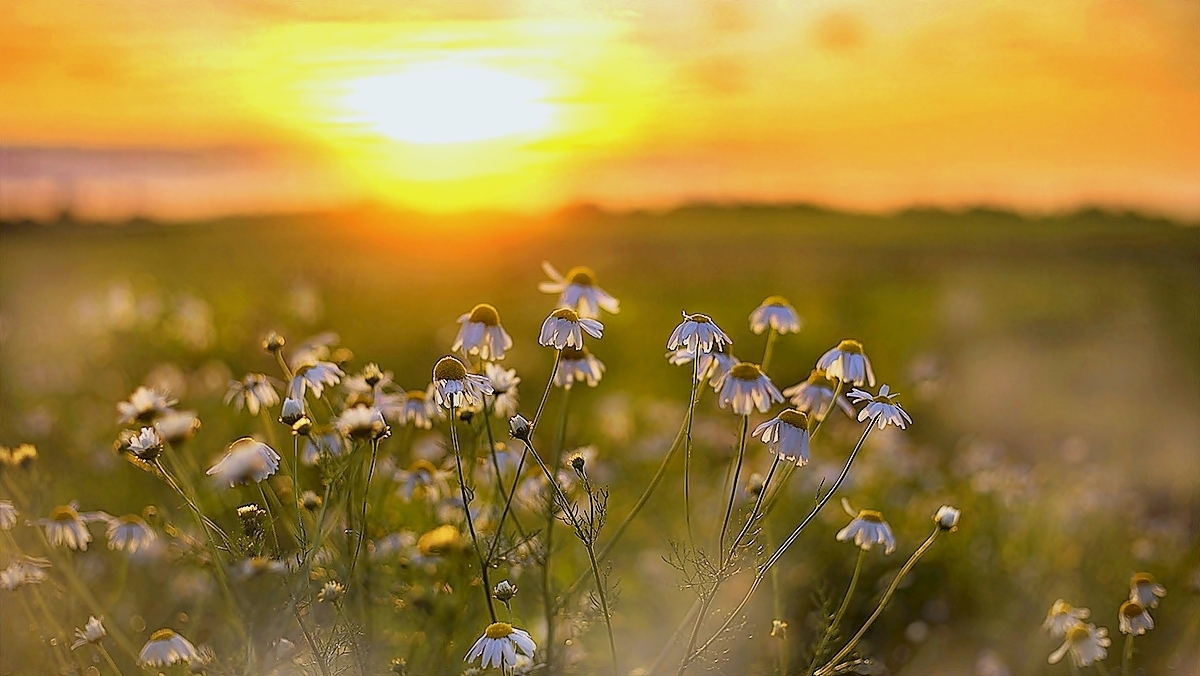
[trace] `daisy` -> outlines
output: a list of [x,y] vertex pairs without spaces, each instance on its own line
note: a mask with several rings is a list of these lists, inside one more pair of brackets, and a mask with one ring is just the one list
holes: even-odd
[[202,424],[194,412],[190,411],[168,411],[153,422],[155,428],[164,441],[176,445],[193,437]]
[[154,530],[142,519],[135,515],[126,515],[109,521],[106,533],[109,549],[126,551],[134,553],[149,546],[156,540],[157,536]]
[[137,662],[139,666],[148,667],[161,667],[173,665],[182,662],[190,662],[198,659],[199,655],[195,647],[186,639],[170,629],[164,628],[153,633],[140,652]]
[[1131,600],[1146,608],[1156,608],[1159,603],[1158,599],[1166,595],[1165,587],[1155,581],[1154,577],[1150,573],[1141,572],[1134,575],[1131,579]]
[[512,348],[513,340],[501,325],[498,312],[494,306],[485,303],[477,305],[468,313],[461,316],[457,321],[462,325],[451,348],[455,352],[462,350],[464,356],[476,354],[484,361],[500,360],[504,358],[506,351]]
[[561,350],[561,358],[557,369],[554,375],[554,385],[568,389],[577,381],[585,381],[589,387],[596,387],[605,369],[604,364],[599,360],[585,347],[577,349],[568,347]]
[[896,541],[888,523],[884,519],[880,512],[872,510],[860,510],[848,525],[836,534],[837,541],[846,541],[853,538],[855,544],[865,551],[869,551],[874,544],[882,544],[886,555],[892,553],[896,547]]
[[279,402],[279,397],[272,379],[263,374],[246,374],[241,381],[232,381],[224,399],[226,405],[232,404],[239,412],[244,406],[252,416],[258,415],[261,410],[272,407]]
[[345,596],[345,586],[338,582],[330,580],[324,583],[321,589],[318,593],[317,598],[318,602],[335,603]]
[[795,333],[800,331],[802,323],[801,319],[793,307],[781,296],[769,296],[750,314],[750,326],[753,333],[760,335],[769,328],[773,329],[779,334]]
[[363,394],[378,393],[384,388],[393,385],[393,375],[391,371],[383,372],[377,364],[373,362],[366,364],[361,373],[345,377],[342,381],[342,387],[351,392]]
[[165,393],[139,385],[127,401],[118,402],[119,424],[130,424],[136,422],[149,422],[169,410],[177,401],[169,398]]
[[95,512],[80,514],[73,505],[64,505],[53,508],[48,519],[39,519],[36,523],[43,527],[46,538],[52,546],[64,546],[73,550],[86,551],[92,538],[87,526],[89,522],[108,518],[101,512]]
[[748,415],[756,408],[764,414],[774,402],[783,402],[783,396],[757,364],[741,362],[731,368],[728,376],[723,379],[718,394],[718,403],[721,408],[732,407],[733,412],[738,415]]
[[794,409],[787,409],[774,418],[761,424],[753,432],[754,436],[761,436],[762,442],[768,446],[769,450],[781,459],[793,462],[798,466],[804,466],[809,460],[809,416]]
[[711,353],[715,350],[721,350],[732,343],[731,339],[715,324],[709,316],[701,314],[689,314],[684,311],[682,321],[674,330],[669,338],[667,347],[670,351],[684,346],[693,352]]
[[411,390],[405,393],[403,402],[396,410],[396,419],[402,424],[409,424],[424,429],[430,429],[434,421],[444,419],[444,414],[436,402],[436,387],[431,383],[426,390]]
[[552,346],[560,350],[566,347],[583,348],[583,332],[598,339],[602,337],[603,325],[595,319],[582,317],[574,310],[567,308],[561,308],[552,312],[543,323],[539,338],[539,343],[544,346]]
[[89,620],[83,628],[76,628],[75,633],[76,639],[72,644],[70,649],[74,650],[89,643],[95,644],[100,642],[106,635],[106,631],[102,623],[102,618],[98,618],[94,616],[89,616]]
[[405,502],[410,502],[415,495],[431,503],[436,502],[449,493],[449,470],[440,469],[427,460],[417,458],[407,470],[403,469],[396,470],[393,476],[394,481],[398,484],[397,492]]
[[492,386],[494,396],[493,401],[493,413],[502,420],[507,420],[517,413],[519,404],[517,386],[521,381],[515,369],[506,369],[492,362],[486,362],[485,367],[485,373]]
[[279,420],[282,423],[291,426],[305,416],[304,403],[300,400],[288,397],[284,399]]
[[858,414],[858,421],[874,420],[880,429],[885,428],[889,423],[905,430],[907,424],[912,424],[912,420],[898,403],[892,403],[893,398],[898,397],[898,393],[890,393],[889,385],[885,384],[880,387],[879,394],[874,396],[867,392],[855,388],[848,394],[848,398],[857,404],[867,402],[865,407]]
[[13,591],[23,585],[36,584],[42,583],[48,578],[43,569],[50,566],[49,562],[44,559],[25,556],[11,561],[7,567],[0,571],[0,590]]
[[1112,642],[1107,636],[1107,629],[1103,628],[1097,629],[1094,624],[1077,623],[1066,630],[1065,640],[1062,646],[1049,656],[1048,662],[1056,665],[1069,651],[1076,666],[1088,666],[1097,661],[1107,658],[1107,648]]
[[1125,601],[1119,609],[1119,629],[1122,633],[1134,635],[1141,635],[1154,628],[1154,622],[1147,609],[1134,601]]
[[[699,356],[699,362],[696,367],[696,372],[699,379],[707,378],[714,391],[719,391],[724,378],[732,367],[740,361],[728,349],[708,353],[701,352]],[[691,363],[696,357],[696,352],[686,347],[680,347],[667,354],[669,363],[673,365],[681,365]]]
[[336,426],[343,435],[353,439],[361,439],[376,440],[387,437],[390,433],[390,429],[384,419],[382,412],[378,408],[362,405],[358,405],[345,409],[339,416],[336,422]]
[[268,445],[248,437],[244,437],[230,444],[224,456],[205,473],[220,482],[228,482],[231,488],[240,483],[261,482],[278,471],[280,455]]
[[438,361],[433,370],[434,395],[438,404],[449,409],[461,408],[467,404],[481,404],[484,395],[493,393],[492,385],[486,376],[468,373],[464,365],[456,358],[447,356]]
[[539,283],[538,290],[547,293],[559,293],[558,306],[575,310],[583,317],[597,319],[601,309],[612,314],[617,314],[619,310],[619,301],[596,285],[596,274],[588,267],[575,267],[570,269],[564,278],[549,262],[543,262],[542,267],[552,281]]
[[316,362],[302,366],[297,370],[289,388],[288,396],[297,399],[303,399],[307,389],[311,389],[315,397],[321,397],[326,387],[332,387],[337,385],[345,375],[344,371],[335,363],[327,361],[316,361]]
[[938,509],[933,518],[940,529],[953,532],[957,529],[961,513],[959,509],[953,507],[948,505],[943,505]]
[[[818,421],[823,419],[836,391],[836,383],[827,377],[825,371],[818,369],[813,369],[806,380],[784,390],[783,395],[800,411],[807,413]],[[849,416],[854,416],[854,410],[844,396],[839,396],[836,404]]]
[[8,500],[0,500],[0,530],[7,531],[12,529],[16,524],[19,513],[12,502]]
[[483,635],[475,643],[466,656],[465,661],[472,662],[482,656],[481,667],[485,669],[493,665],[507,673],[511,673],[517,662],[517,651],[528,657],[533,657],[536,646],[530,635],[525,631],[503,622],[497,622],[488,626]]
[[1048,613],[1042,628],[1049,632],[1051,636],[1057,638],[1065,636],[1068,629],[1072,626],[1080,623],[1089,617],[1091,611],[1086,608],[1076,608],[1060,599],[1055,601]]
[[867,384],[874,387],[875,379],[870,362],[864,353],[860,342],[852,340],[842,340],[837,347],[829,350],[817,361],[816,368],[825,371],[828,378],[837,380],[857,386]]
[[131,436],[125,444],[126,449],[139,459],[149,462],[157,458],[163,448],[163,440],[155,427],[143,427],[138,434]]

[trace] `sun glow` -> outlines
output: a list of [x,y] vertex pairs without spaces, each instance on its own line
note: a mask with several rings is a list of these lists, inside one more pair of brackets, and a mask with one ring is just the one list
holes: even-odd
[[550,88],[545,83],[485,67],[447,62],[434,62],[413,66],[401,72],[362,78],[348,83],[348,92],[342,99],[343,105],[352,112],[343,119],[347,122],[365,124],[380,134],[399,141],[419,145],[434,145],[464,143],[522,135],[534,137],[543,135],[552,128],[557,107],[547,100]]

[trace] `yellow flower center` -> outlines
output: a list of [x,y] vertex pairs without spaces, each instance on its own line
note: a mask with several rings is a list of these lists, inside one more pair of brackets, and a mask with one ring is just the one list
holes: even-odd
[[832,380],[827,377],[824,370],[818,369],[814,369],[810,374],[807,380],[808,384],[814,386],[832,390],[836,385]]
[[418,459],[412,463],[409,471],[412,473],[423,472],[431,476],[437,475],[437,468],[432,463],[424,459]]
[[510,636],[514,631],[512,625],[504,622],[497,622],[488,626],[485,631],[485,636],[490,639],[501,639]]
[[808,429],[809,419],[808,415],[802,412],[790,408],[780,413],[778,417],[781,422],[788,424],[794,427],[806,430]]
[[578,314],[575,310],[568,308],[559,308],[551,313],[551,317],[566,320],[572,322],[579,322],[580,318]]
[[1143,607],[1137,603],[1132,601],[1127,601],[1122,604],[1120,610],[1121,614],[1127,618],[1134,618],[1140,616],[1145,612]]
[[1155,582],[1155,578],[1151,574],[1143,572],[1139,572],[1132,577],[1131,584],[1135,586],[1142,584],[1152,584]]
[[434,381],[464,380],[467,374],[467,370],[461,362],[455,358],[447,356],[439,360],[434,367],[433,373]]
[[570,283],[582,286],[593,286],[595,283],[595,275],[594,271],[587,267],[581,266],[577,266],[568,271],[566,278]]
[[586,347],[579,348],[569,347],[564,347],[561,351],[561,358],[566,361],[578,361],[585,360],[589,353]]
[[881,512],[873,510],[860,510],[856,519],[876,523],[882,523],[884,520]]
[[468,321],[475,323],[481,323],[490,326],[494,326],[499,325],[500,321],[498,312],[494,306],[486,303],[475,305],[471,312]]
[[862,355],[864,352],[862,344],[860,342],[853,340],[842,340],[839,344],[837,349],[841,352],[845,353]]
[[761,377],[763,374],[759,365],[747,362],[740,362],[731,368],[730,375],[734,378],[745,381],[754,381]]
[[694,314],[690,315],[686,315],[685,320],[694,322],[699,323],[711,323],[712,321],[710,317],[706,315],[702,314]]
[[406,392],[406,398],[421,401],[425,401],[426,395],[424,391],[417,390],[414,390]]
[[1091,632],[1085,625],[1077,624],[1067,631],[1066,638],[1068,642],[1078,644],[1086,641],[1091,638]]
[[162,641],[169,640],[175,637],[176,633],[170,629],[164,628],[153,633],[150,637],[150,641]]
[[59,522],[65,522],[74,521],[79,518],[76,510],[69,506],[58,506],[51,511],[50,518],[53,520]]
[[784,297],[777,295],[773,295],[762,301],[762,306],[769,306],[790,307],[790,303]]

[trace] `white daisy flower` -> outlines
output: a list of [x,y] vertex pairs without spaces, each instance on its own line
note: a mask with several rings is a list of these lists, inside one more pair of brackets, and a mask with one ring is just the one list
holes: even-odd
[[176,445],[194,436],[201,425],[200,421],[193,411],[169,411],[154,421],[154,426],[164,441]]
[[779,334],[795,333],[801,330],[802,321],[795,310],[785,298],[776,295],[768,297],[750,314],[750,325],[752,332],[758,335],[763,333],[769,328],[773,329]]
[[163,440],[155,427],[143,427],[138,434],[131,437],[126,445],[129,451],[141,460],[151,461],[158,457],[163,448]]
[[378,393],[394,384],[392,371],[382,372],[378,365],[372,362],[367,364],[361,373],[347,376],[343,379],[341,384],[347,391],[362,394]]
[[544,346],[552,346],[560,350],[566,347],[583,348],[583,336],[584,332],[598,339],[602,337],[603,325],[595,319],[582,317],[574,310],[567,308],[560,308],[552,312],[543,323],[539,338],[539,343]]
[[127,551],[132,554],[151,545],[157,538],[155,531],[142,519],[135,515],[126,515],[109,521],[106,533],[109,549]]
[[605,369],[605,365],[599,360],[585,347],[578,349],[569,347],[561,349],[561,358],[557,369],[554,375],[554,385],[568,389],[577,381],[586,382],[589,387],[594,387],[598,384]]
[[332,352],[331,348],[340,341],[340,337],[336,332],[328,331],[313,336],[300,343],[293,351],[287,362],[294,373],[304,366],[321,361],[328,360]]
[[1119,609],[1119,629],[1122,633],[1134,635],[1141,635],[1154,628],[1154,622],[1147,609],[1134,601],[1125,601]]
[[248,437],[237,440],[230,444],[224,456],[205,473],[222,483],[228,482],[231,487],[241,483],[261,482],[275,473],[279,469],[280,455],[268,445]]
[[[707,377],[715,392],[719,390],[724,378],[732,367],[740,361],[728,349],[710,352],[700,352],[698,365],[696,367],[697,376],[701,379]],[[691,363],[696,357],[696,351],[686,347],[680,347],[667,354],[669,363],[673,365],[681,365]]]
[[1156,582],[1151,573],[1139,572],[1131,578],[1131,595],[1129,599],[1146,608],[1156,608],[1159,603],[1158,599],[1166,595],[1166,590],[1164,586]]
[[950,531],[952,532],[956,530],[960,519],[961,513],[959,509],[948,505],[943,505],[938,509],[933,518],[941,530]]
[[73,550],[86,551],[93,537],[86,526],[90,522],[111,518],[102,512],[79,513],[73,505],[60,505],[51,511],[49,518],[39,519],[36,523],[42,526],[46,537],[50,544],[57,547],[64,546]]
[[597,319],[601,309],[612,314],[617,314],[619,310],[618,300],[596,285],[596,275],[589,267],[572,267],[564,278],[549,262],[543,262],[542,267],[552,281],[539,283],[538,289],[544,293],[559,293],[558,306],[575,310],[583,317]]
[[[799,411],[807,413],[818,421],[823,419],[836,391],[836,383],[827,377],[824,371],[819,369],[813,369],[806,380],[784,390],[783,394]],[[854,417],[854,409],[844,396],[839,396],[836,404],[849,416]]]
[[163,667],[197,660],[199,655],[195,647],[186,639],[170,629],[164,628],[153,633],[140,652],[137,662],[139,666],[148,667]]
[[1042,626],[1053,637],[1058,638],[1063,637],[1071,626],[1078,624],[1090,616],[1090,610],[1086,608],[1075,608],[1060,598],[1052,605]]
[[0,530],[7,531],[12,529],[16,524],[19,513],[14,504],[8,500],[0,500]]
[[279,397],[272,379],[263,374],[250,373],[246,375],[241,381],[232,381],[224,399],[225,404],[233,404],[236,410],[241,410],[244,406],[252,416],[258,415],[261,410],[269,408],[279,403]]
[[730,408],[736,415],[748,415],[755,409],[763,413],[767,412],[773,403],[782,402],[784,397],[757,364],[741,362],[731,368],[728,376],[723,379],[718,394],[718,403],[721,408]]
[[7,567],[0,571],[0,589],[7,591],[13,591],[23,585],[40,584],[48,578],[43,569],[50,567],[49,561],[44,559],[24,556],[12,561]]
[[288,397],[284,399],[281,409],[280,422],[286,425],[291,426],[305,416],[305,410],[303,402],[300,400]]
[[506,369],[492,362],[486,362],[485,367],[485,374],[492,385],[493,393],[493,414],[506,421],[517,413],[519,403],[517,385],[522,381],[515,369]]
[[102,618],[98,618],[90,615],[88,621],[83,628],[75,628],[75,635],[76,639],[72,644],[70,649],[74,650],[89,643],[95,644],[100,642],[106,635],[106,631],[102,623]]
[[898,393],[891,393],[888,385],[884,384],[880,387],[879,394],[874,396],[867,392],[855,388],[847,395],[855,404],[867,402],[866,406],[858,414],[858,421],[874,420],[881,430],[889,424],[891,424],[903,429],[913,421],[898,403],[892,403],[892,399],[898,396]]
[[793,462],[798,466],[804,466],[809,460],[809,415],[794,409],[786,409],[774,418],[758,426],[753,432],[753,436],[760,436],[763,443],[782,460]]
[[433,370],[434,395],[438,404],[446,408],[457,409],[465,406],[482,404],[483,395],[493,393],[492,385],[486,376],[469,373],[463,364],[457,358],[446,356],[437,362]]
[[864,353],[862,344],[853,340],[842,340],[837,347],[829,350],[817,361],[816,368],[825,371],[827,377],[857,386],[866,385],[875,386],[875,377],[869,360]]
[[402,399],[381,404],[381,408],[387,416],[391,416],[400,424],[410,424],[421,429],[430,429],[435,421],[443,419],[444,414],[436,402],[435,387],[431,383],[426,390],[410,390],[402,395]]
[[715,350],[720,351],[733,342],[713,321],[709,316],[701,314],[689,314],[684,311],[682,321],[674,330],[668,340],[667,347],[671,351],[683,347],[695,352],[711,353]]
[[492,305],[484,303],[477,305],[468,313],[461,316],[458,320],[461,326],[451,349],[456,352],[461,350],[465,356],[477,354],[484,361],[500,360],[504,358],[506,351],[512,348],[513,340],[501,325],[497,309]]
[[386,423],[380,410],[371,406],[359,405],[347,408],[339,416],[335,424],[340,433],[352,439],[362,439],[375,440],[387,437],[390,433],[390,429]]
[[836,534],[837,541],[846,541],[853,538],[855,544],[864,550],[869,551],[876,543],[884,546],[885,554],[890,554],[896,549],[896,541],[888,523],[884,519],[880,512],[872,510],[860,510],[848,525]]
[[533,657],[537,647],[528,632],[503,622],[497,622],[488,626],[485,631],[468,652],[464,661],[472,662],[482,656],[481,667],[485,669],[494,666],[506,673],[511,673],[517,662],[518,651],[528,657]]
[[170,398],[164,393],[140,385],[132,394],[128,400],[117,403],[119,417],[118,421],[122,424],[130,424],[136,422],[148,423],[160,415],[170,410],[177,401]]
[[326,361],[318,361],[300,367],[293,378],[288,393],[288,397],[300,400],[304,398],[307,389],[311,389],[315,397],[321,397],[326,387],[335,387],[345,375],[344,371],[335,363]]
[[1107,657],[1107,648],[1112,642],[1107,636],[1107,629],[1103,628],[1098,629],[1092,624],[1077,623],[1066,630],[1065,641],[1062,646],[1050,655],[1047,661],[1051,664],[1056,664],[1069,652],[1076,666],[1088,666]]
[[394,472],[393,479],[398,485],[397,492],[405,502],[412,502],[414,496],[434,504],[450,493],[449,480],[452,473],[446,469],[440,469],[425,459],[416,459],[407,470],[399,469]]

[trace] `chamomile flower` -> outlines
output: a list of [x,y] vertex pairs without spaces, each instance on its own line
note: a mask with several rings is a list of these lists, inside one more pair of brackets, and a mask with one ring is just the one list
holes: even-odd
[[228,482],[231,488],[240,483],[261,482],[275,473],[279,469],[280,455],[268,445],[248,437],[237,440],[230,444],[224,456],[205,473],[222,483]]
[[597,339],[602,338],[603,326],[597,319],[583,317],[574,310],[569,308],[560,308],[553,311],[544,322],[541,328],[539,339],[541,345],[561,350],[567,347],[583,348],[583,332]]
[[163,667],[181,663],[191,662],[199,658],[199,654],[193,644],[183,637],[170,629],[164,628],[153,633],[140,652],[137,662],[139,666],[148,667]]
[[881,430],[890,423],[902,429],[913,422],[911,418],[898,403],[891,402],[899,393],[890,393],[889,385],[885,384],[880,387],[878,395],[874,395],[856,388],[848,394],[848,398],[857,404],[867,402],[858,415],[858,421],[874,420]]
[[1107,636],[1107,628],[1098,628],[1093,624],[1077,623],[1066,629],[1064,644],[1048,657],[1048,663],[1056,664],[1069,652],[1076,666],[1088,666],[1107,657],[1107,648],[1112,642]]
[[157,538],[155,531],[142,519],[135,515],[127,515],[109,520],[106,532],[108,549],[126,551],[132,554],[151,545]]
[[682,322],[674,330],[668,340],[667,349],[674,350],[683,347],[694,352],[710,353],[716,350],[722,350],[732,343],[731,339],[717,326],[709,316],[701,314],[689,314],[684,310]]
[[341,434],[352,439],[377,440],[386,437],[390,434],[390,429],[386,423],[380,410],[372,406],[359,405],[347,408],[337,417],[336,426]]
[[137,422],[148,423],[169,410],[177,402],[161,392],[140,385],[131,395],[127,401],[117,403],[119,417],[118,421],[122,424],[131,424]]
[[1076,608],[1059,598],[1052,605],[1042,626],[1051,636],[1056,638],[1063,637],[1071,626],[1078,624],[1089,617],[1091,611],[1086,608]]
[[427,460],[417,458],[408,469],[399,469],[394,472],[393,479],[398,485],[397,492],[406,503],[417,497],[434,504],[450,493],[449,482],[451,474],[449,470],[439,468]]
[[141,460],[152,461],[159,456],[163,449],[163,440],[155,427],[144,427],[135,435],[131,436],[126,444],[127,450]]
[[73,505],[60,505],[51,511],[49,518],[39,519],[36,523],[43,527],[46,538],[52,546],[61,547],[66,547],[73,550],[86,551],[93,537],[88,529],[87,524],[92,521],[106,519],[108,515],[98,512],[80,514]]
[[597,319],[601,309],[612,314],[617,314],[619,310],[618,300],[596,285],[596,275],[589,267],[572,267],[565,276],[559,274],[557,270],[548,262],[543,262],[542,267],[552,281],[539,283],[538,288],[542,292],[559,294],[558,306],[575,310],[583,317]]
[[[847,541],[853,538],[854,543],[862,549],[868,551],[876,544],[883,545],[885,554],[890,554],[896,549],[896,541],[889,525],[884,519],[880,512],[872,510],[860,510],[848,525],[836,534],[837,541]],[[849,503],[843,502],[844,508]]]
[[50,566],[49,560],[25,556],[15,559],[5,568],[0,571],[0,589],[7,591],[12,591],[24,585],[39,584],[45,581],[48,577],[44,570]]
[[1139,572],[1131,578],[1131,600],[1146,608],[1157,608],[1160,598],[1166,596],[1166,590],[1164,586],[1156,582],[1151,573]]
[[586,382],[588,386],[595,387],[600,380],[605,370],[605,366],[586,347],[578,348],[567,347],[561,350],[561,358],[554,376],[554,385],[569,389],[575,381]]
[[280,422],[286,425],[291,426],[305,416],[305,410],[303,401],[289,397],[284,399],[281,409]]
[[[700,352],[696,366],[696,373],[699,380],[707,377],[715,392],[719,390],[724,378],[732,367],[740,361],[727,348],[709,353]],[[673,365],[681,365],[691,363],[696,357],[696,351],[686,347],[680,347],[668,353],[668,362]]]
[[753,432],[753,436],[760,436],[763,443],[782,460],[793,462],[798,466],[804,466],[809,460],[809,416],[794,409],[786,409],[774,418],[758,426]]
[[176,445],[193,437],[202,424],[194,412],[188,411],[168,411],[154,421],[154,427],[165,442]]
[[506,351],[512,348],[513,340],[501,325],[498,312],[494,306],[484,303],[475,306],[470,312],[461,316],[457,321],[462,325],[451,348],[455,352],[461,350],[465,356],[478,355],[483,362],[503,359]]
[[331,580],[324,583],[321,589],[318,593],[317,598],[318,602],[335,603],[340,600],[345,596],[345,586],[335,580]]
[[723,379],[718,392],[718,403],[721,408],[731,408],[736,415],[748,415],[755,409],[763,413],[767,412],[773,403],[783,402],[783,396],[757,364],[741,362],[731,368],[728,376]]
[[288,397],[296,399],[303,399],[307,390],[311,390],[316,397],[321,397],[326,387],[335,387],[345,375],[344,371],[337,364],[327,361],[317,361],[310,364],[301,366],[296,372],[289,387]]
[[8,500],[0,500],[0,530],[7,531],[12,529],[16,524],[19,513],[12,502]]
[[[824,418],[836,391],[836,383],[827,377],[824,371],[819,369],[813,369],[806,380],[784,390],[783,394],[799,411],[807,413],[819,422]],[[841,409],[849,416],[854,417],[854,409],[844,396],[838,396],[836,404]]]
[[750,325],[752,332],[759,336],[769,328],[774,330],[779,334],[795,333],[800,331],[802,323],[801,319],[795,310],[786,299],[781,296],[769,296],[750,315]]
[[261,410],[270,408],[279,403],[279,396],[272,378],[263,374],[252,373],[245,375],[241,381],[232,381],[224,399],[226,405],[232,404],[239,412],[244,406],[251,416],[257,416]]
[[493,362],[486,362],[485,367],[485,374],[492,385],[493,393],[493,414],[503,420],[507,420],[517,413],[519,404],[517,385],[522,381],[515,369],[507,369]]
[[1122,633],[1134,635],[1141,635],[1154,628],[1154,622],[1147,609],[1143,606],[1134,601],[1125,601],[1119,609],[1119,629]]
[[444,414],[437,404],[435,394],[436,388],[432,383],[425,390],[411,390],[404,393],[403,399],[393,406],[384,407],[385,415],[393,415],[399,424],[408,425],[423,429],[430,429],[434,421],[444,419]]
[[106,631],[102,623],[102,618],[98,618],[90,615],[88,621],[83,628],[75,628],[74,632],[76,639],[71,645],[71,649],[74,650],[87,644],[98,644],[106,635]]
[[961,516],[961,511],[953,506],[943,505],[936,512],[933,519],[941,530],[952,532],[956,530]]
[[826,352],[817,362],[816,368],[825,371],[827,377],[857,386],[866,385],[874,386],[875,378],[870,362],[863,350],[862,344],[853,340],[842,340],[838,346]]
[[533,657],[537,647],[528,632],[503,622],[496,622],[489,625],[482,636],[478,639],[466,655],[465,662],[473,662],[482,656],[481,667],[485,669],[494,666],[503,672],[511,673],[517,662],[518,651],[528,657]]
[[433,383],[435,387],[435,398],[438,404],[449,409],[463,408],[468,405],[477,405],[482,404],[484,394],[493,394],[492,384],[486,376],[469,373],[463,364],[456,358],[448,356],[437,361],[433,370]]

